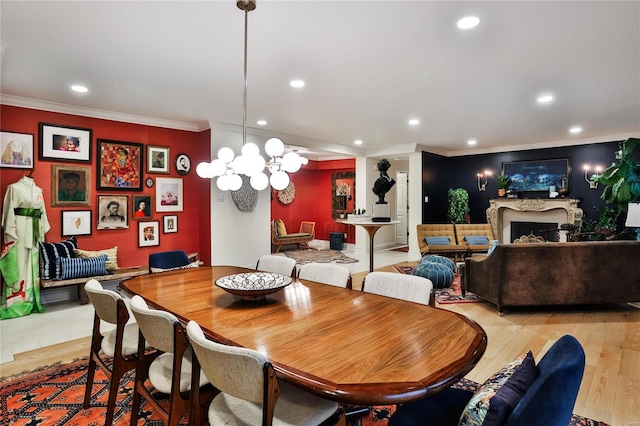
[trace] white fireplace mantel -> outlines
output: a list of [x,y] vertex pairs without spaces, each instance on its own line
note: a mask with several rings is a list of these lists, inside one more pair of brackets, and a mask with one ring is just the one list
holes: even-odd
[[579,200],[571,198],[535,199],[519,199],[501,198],[489,200],[490,205],[486,212],[488,222],[491,224],[494,234],[501,243],[510,242],[511,221],[553,221],[558,223],[558,227],[564,223],[570,223],[580,226],[582,221],[583,211],[578,206]]

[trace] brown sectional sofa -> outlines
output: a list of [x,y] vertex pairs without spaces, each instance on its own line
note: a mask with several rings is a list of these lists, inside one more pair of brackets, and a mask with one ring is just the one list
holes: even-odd
[[594,304],[636,302],[640,301],[640,242],[630,241],[598,241],[558,243],[553,242],[522,244],[499,244],[490,256],[475,255],[465,260],[464,285],[465,289],[496,305],[499,312],[503,312],[505,307],[528,306]]

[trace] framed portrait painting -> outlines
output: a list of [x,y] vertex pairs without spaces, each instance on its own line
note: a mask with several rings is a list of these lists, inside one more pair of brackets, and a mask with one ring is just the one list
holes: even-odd
[[34,149],[33,135],[20,133],[2,131],[0,134],[0,167],[31,169],[34,165],[33,157]]
[[147,219],[151,219],[152,197],[148,195],[134,195],[133,199],[132,218],[136,220]]
[[176,215],[166,215],[168,216],[163,216],[163,232],[166,233],[177,233],[178,231],[178,216]]
[[141,191],[143,178],[142,174],[143,154],[143,145],[138,143],[126,142],[98,139],[98,167],[97,186],[98,190],[110,189],[121,190],[136,190]]
[[178,154],[175,160],[175,167],[178,174],[182,176],[188,174],[191,169],[191,162],[189,157],[185,154],[181,153],[182,154]]
[[147,173],[156,173],[169,174],[170,171],[169,166],[170,161],[169,159],[170,147],[165,147],[159,146],[147,145]]
[[180,178],[159,178],[156,179],[156,211],[159,212],[183,211],[183,180]]
[[123,229],[128,228],[128,196],[116,195],[98,195],[98,220],[97,229]]
[[92,210],[73,210],[71,211],[62,211],[62,221],[61,219],[62,236],[70,236],[91,235]]
[[138,247],[159,246],[159,221],[146,221],[144,222],[138,222]]
[[78,166],[52,165],[51,172],[52,194],[51,193],[52,206],[90,206],[91,196],[91,166]]
[[92,133],[91,129],[45,123],[41,122],[39,125],[39,160],[57,160],[87,162],[91,162]]

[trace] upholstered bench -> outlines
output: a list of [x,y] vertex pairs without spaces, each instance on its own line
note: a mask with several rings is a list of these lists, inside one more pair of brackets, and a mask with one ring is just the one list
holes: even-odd
[[[308,242],[312,241],[315,237],[315,222],[309,222],[305,221],[301,222],[300,229],[298,233],[287,233],[284,224],[281,220],[271,222],[271,229],[272,243],[275,247],[275,253],[279,252],[282,245],[293,244],[308,246]],[[279,226],[277,222],[281,222]]]

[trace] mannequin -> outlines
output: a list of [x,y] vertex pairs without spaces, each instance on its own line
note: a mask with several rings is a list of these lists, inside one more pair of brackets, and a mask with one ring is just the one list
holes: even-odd
[[0,270],[4,279],[2,291],[2,303],[0,307],[0,319],[6,319],[28,315],[32,312],[44,312],[44,308],[40,303],[39,280],[39,254],[37,241],[44,241],[44,234],[51,228],[46,215],[44,198],[42,189],[37,187],[30,173],[8,187],[4,199],[2,215],[3,243],[0,255]]

